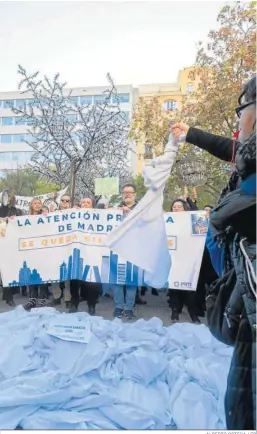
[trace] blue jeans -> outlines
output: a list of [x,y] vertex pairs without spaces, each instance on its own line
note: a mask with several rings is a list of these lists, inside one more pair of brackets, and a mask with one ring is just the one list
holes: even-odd
[[124,295],[124,286],[122,285],[113,285],[112,288],[113,291],[115,308],[117,308],[127,310],[133,310],[135,304],[135,300],[137,288],[136,286],[132,286],[126,285],[125,288],[125,298]]

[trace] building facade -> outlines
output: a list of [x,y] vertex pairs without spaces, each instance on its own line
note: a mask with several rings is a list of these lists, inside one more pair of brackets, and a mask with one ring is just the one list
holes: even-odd
[[[178,78],[176,83],[167,83],[159,84],[139,85],[139,96],[140,97],[146,100],[149,100],[154,97],[158,97],[163,108],[163,110],[176,111],[180,111],[182,107],[183,98],[194,91],[197,85],[197,81],[191,79],[190,73],[194,71],[194,67],[189,67],[179,71]],[[144,143],[138,141],[137,146],[137,174],[141,173],[145,162],[144,155]]]
[[[19,109],[29,100],[33,98],[26,92],[26,100],[24,95],[19,92],[0,92],[0,174],[5,170],[16,170],[25,166],[30,161],[33,154],[33,148],[23,140],[29,141],[30,136],[29,131],[29,126],[18,116],[14,115],[11,109],[10,104]],[[138,101],[139,97],[150,99],[155,96],[158,96],[163,107],[163,110],[181,110],[183,98],[186,95],[194,91],[196,83],[190,79],[190,74],[193,69],[192,66],[179,71],[178,78],[176,83],[172,83],[141,85],[134,87],[131,85],[125,85],[117,86],[117,90],[119,97],[120,107],[130,121],[133,111],[133,107]],[[97,101],[99,102],[104,99],[104,93],[106,87],[99,87],[81,88],[72,88],[72,96],[78,104],[85,105],[92,104]],[[131,142],[128,156],[129,166],[132,174],[141,173],[144,163],[144,144]],[[70,89],[66,89],[65,92],[70,93]]]
[[[7,170],[16,170],[25,166],[30,161],[34,151],[29,144],[25,143],[25,140],[29,142],[30,138],[28,122],[13,113],[11,106],[18,108],[22,108],[27,101],[31,102],[32,98],[29,93],[23,94],[19,92],[2,92],[0,95],[0,172]],[[87,105],[104,100],[105,96],[106,87],[91,87],[86,89],[80,88],[67,89],[63,92],[68,95],[72,90],[72,96],[78,104]],[[121,111],[123,111],[129,121],[131,119],[133,106],[137,101],[138,90],[129,85],[117,86],[117,89]],[[136,144],[130,143],[130,149],[128,155],[129,166],[132,172],[136,173],[137,157]]]

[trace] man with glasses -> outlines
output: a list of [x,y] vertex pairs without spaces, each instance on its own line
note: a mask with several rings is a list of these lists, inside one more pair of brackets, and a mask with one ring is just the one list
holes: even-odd
[[[135,298],[139,298],[137,286],[125,285],[127,286],[117,285],[112,286],[113,291],[115,307],[114,313],[114,317],[121,318],[123,314],[126,319],[133,319],[134,315],[133,311],[136,301],[138,305],[139,304],[146,304],[142,299],[140,303]],[[136,197],[136,189],[134,185],[129,183],[123,186],[122,193],[123,199],[119,206],[119,208],[124,212],[124,217],[135,208],[137,204]]]
[[132,184],[127,184],[123,186],[122,196],[123,194],[123,200],[119,206],[119,208],[121,208],[124,214],[126,214],[130,212],[137,204],[136,197],[136,190],[134,185]]

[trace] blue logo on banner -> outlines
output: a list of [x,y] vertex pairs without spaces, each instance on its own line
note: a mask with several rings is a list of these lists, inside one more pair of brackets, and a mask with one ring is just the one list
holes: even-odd
[[[102,256],[102,260],[101,271],[98,266],[92,266],[84,263],[84,259],[82,258],[80,249],[74,248],[72,255],[70,255],[67,262],[63,261],[60,266],[59,281],[79,280],[86,281],[86,280],[100,283],[123,284],[137,286],[145,286],[144,279],[144,271],[135,265],[127,261],[126,263],[120,263],[117,255],[111,251],[109,256]],[[9,282],[9,286],[23,286],[54,282],[50,280],[43,280],[38,270],[29,268],[25,261],[19,272],[19,277],[18,281]],[[94,274],[94,278],[92,280],[92,273]]]

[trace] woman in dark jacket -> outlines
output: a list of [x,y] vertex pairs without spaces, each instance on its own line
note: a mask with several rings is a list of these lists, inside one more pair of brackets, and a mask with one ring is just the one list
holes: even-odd
[[[218,207],[211,213],[210,224],[210,230],[207,237],[208,246],[214,268],[220,277],[214,285],[207,299],[207,313],[210,329],[216,338],[234,347],[233,356],[227,382],[227,388],[225,402],[227,429],[236,430],[251,430],[256,429],[256,137],[255,133],[256,121],[256,77],[254,76],[245,86],[239,100],[239,106],[236,110],[239,120],[240,133],[238,141],[234,142],[230,139],[224,138],[179,124],[173,126],[173,135],[178,136],[183,132],[188,142],[196,145],[225,161],[236,162],[236,169],[231,176],[228,186],[223,190]],[[215,294],[215,287],[219,289]]]
[[[29,297],[30,297],[28,302],[24,307],[25,310],[29,311],[33,308],[38,307],[42,307],[46,306],[46,302],[48,289],[48,285],[46,284],[37,284],[33,285],[29,285]],[[31,200],[29,211],[29,215],[38,215],[42,214],[42,203],[38,198],[37,200],[36,198]]]

